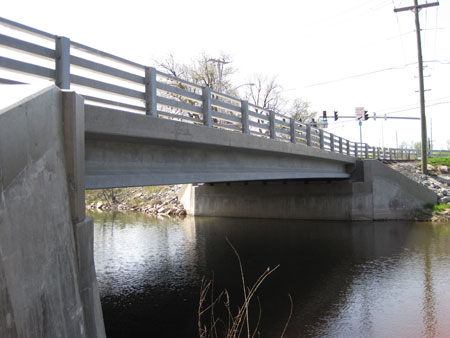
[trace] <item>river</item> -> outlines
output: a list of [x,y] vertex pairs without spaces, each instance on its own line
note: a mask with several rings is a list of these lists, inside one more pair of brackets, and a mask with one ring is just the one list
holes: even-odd
[[[235,312],[242,301],[242,284],[238,258],[230,245],[234,246],[241,259],[246,285],[251,286],[268,267],[280,266],[265,279],[250,306],[250,327],[255,328],[260,310],[261,317],[258,329],[262,337],[280,337],[290,312],[292,298],[293,310],[285,337],[450,337],[450,224],[399,222],[335,222],[218,218],[168,218],[160,219],[139,214],[90,213],[95,219],[95,261],[106,329],[108,338],[121,337],[198,337],[197,314],[202,277],[214,280],[214,294],[226,289],[230,297],[231,311]],[[223,299],[215,305],[215,315],[227,322]],[[205,325],[211,324],[208,317],[203,319]],[[224,326],[218,323],[219,330]]]

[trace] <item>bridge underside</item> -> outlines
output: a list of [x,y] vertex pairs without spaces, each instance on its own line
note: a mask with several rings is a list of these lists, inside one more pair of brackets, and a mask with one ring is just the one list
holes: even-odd
[[201,183],[293,179],[344,179],[350,177],[349,171],[356,159],[344,155],[295,144],[279,142],[238,133],[233,133],[191,124],[187,124],[98,107],[85,106],[86,128],[86,189],[189,183]]

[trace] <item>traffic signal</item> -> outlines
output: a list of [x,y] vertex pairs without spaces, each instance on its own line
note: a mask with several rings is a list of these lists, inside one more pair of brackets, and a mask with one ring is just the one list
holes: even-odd
[[334,119],[335,121],[338,120],[338,111],[334,111]]
[[369,119],[369,115],[368,111],[365,110],[364,113],[364,120],[368,120]]
[[374,111],[373,116],[374,122],[376,119],[376,113]]
[[327,121],[327,112],[325,111],[323,111],[323,120],[324,122]]

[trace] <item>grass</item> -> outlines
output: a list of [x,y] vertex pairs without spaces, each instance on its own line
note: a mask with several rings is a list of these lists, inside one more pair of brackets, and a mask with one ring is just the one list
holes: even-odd
[[428,163],[434,165],[432,166],[436,166],[443,165],[450,166],[450,156],[445,156],[447,157],[438,157],[428,158]]
[[425,209],[428,209],[432,211],[438,212],[442,212],[446,210],[450,209],[450,205],[448,204],[440,203],[442,204],[435,205],[430,203],[425,205]]
[[100,189],[98,190],[86,190],[85,195],[86,204],[91,204],[96,202],[111,203],[113,198],[115,202],[126,202],[130,201],[135,193],[143,194],[143,197],[149,197],[153,194],[157,193],[161,193],[168,189],[168,186],[146,186],[148,187],[128,188]]
[[446,210],[449,210],[450,209],[450,205],[448,204],[440,203],[442,204],[436,205],[435,204],[433,210],[438,212],[442,212]]
[[[268,267],[260,276],[252,286],[246,285],[242,263],[239,254],[227,237],[227,241],[237,258],[239,265],[241,277],[243,296],[243,303],[236,308],[232,305],[230,295],[227,290],[223,290],[218,296],[214,296],[213,284],[213,280],[203,279],[201,284],[200,297],[198,308],[198,324],[199,338],[217,338],[221,337],[230,338],[239,338],[244,337],[249,338],[260,337],[259,327],[261,316],[261,303],[256,293],[259,288],[265,279],[277,269],[279,265],[273,268]],[[250,323],[249,314],[250,303],[255,298],[257,299],[259,311],[257,323]],[[291,296],[288,295],[290,302],[290,313],[286,323],[280,335],[280,338],[284,337],[293,313],[293,302]],[[227,314],[227,318],[221,318],[216,315],[216,307],[220,305],[224,307]]]

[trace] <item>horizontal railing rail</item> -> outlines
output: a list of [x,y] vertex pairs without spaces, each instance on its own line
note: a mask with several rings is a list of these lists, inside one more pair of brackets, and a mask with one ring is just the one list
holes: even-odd
[[[42,78],[53,81],[60,89],[73,89],[83,96],[87,104],[105,106],[134,113],[146,114],[151,117],[167,119],[256,136],[283,142],[288,142],[364,159],[401,160],[420,159],[420,152],[413,149],[399,149],[372,147],[364,143],[353,142],[323,130],[314,125],[298,121],[293,118],[250,103],[245,100],[184,80],[149,67],[73,41],[65,37],[58,36],[0,17],[0,26],[5,27],[5,32],[0,32],[0,51],[4,52],[0,57],[0,68],[7,70],[9,78],[0,78],[0,83],[25,83],[32,78]],[[450,156],[450,151],[433,150],[429,153],[433,156]],[[17,79],[19,75],[26,79]]]

